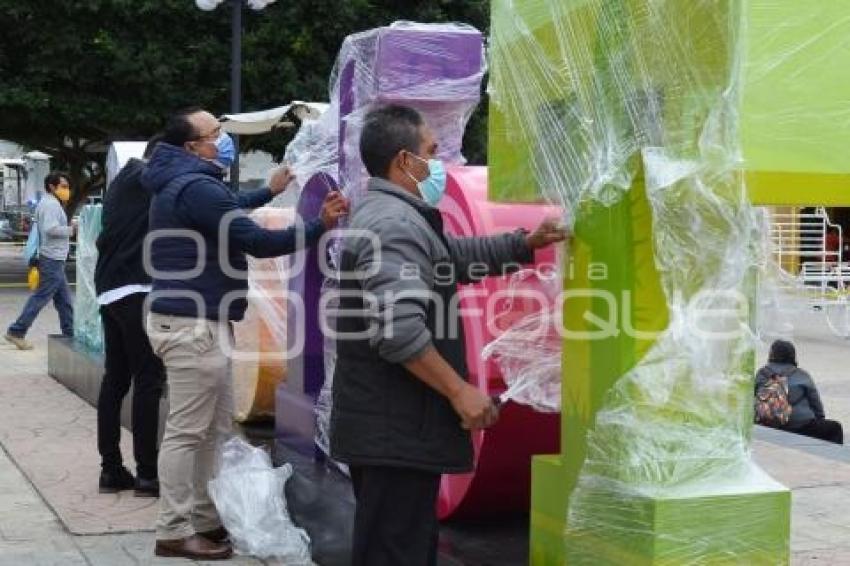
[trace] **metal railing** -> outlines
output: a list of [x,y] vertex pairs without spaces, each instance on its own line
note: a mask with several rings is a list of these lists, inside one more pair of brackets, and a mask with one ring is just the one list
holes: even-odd
[[847,296],[850,285],[850,263],[845,263],[843,255],[843,230],[841,226],[832,222],[825,208],[819,206],[813,213],[771,212],[771,237],[774,260],[787,275],[783,279],[785,290],[798,295],[802,292],[807,298],[812,309],[823,313],[832,332],[841,337],[850,338],[850,301]]

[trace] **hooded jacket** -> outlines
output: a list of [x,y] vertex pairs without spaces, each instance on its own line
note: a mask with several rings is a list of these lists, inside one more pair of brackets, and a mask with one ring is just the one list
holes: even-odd
[[817,389],[810,375],[805,371],[790,363],[777,363],[771,362],[759,370],[756,377],[755,391],[774,374],[786,375],[789,389],[788,400],[792,407],[792,413],[789,421],[784,428],[791,430],[798,430],[813,420],[825,418],[824,409]]
[[151,311],[161,314],[217,320],[242,320],[247,304],[247,254],[262,258],[291,254],[299,249],[299,239],[306,247],[315,244],[326,230],[319,218],[282,230],[264,229],[251,220],[242,209],[259,207],[271,200],[272,194],[268,188],[235,194],[222,182],[219,167],[175,146],[160,142],[142,176],[142,185],[153,193],[149,219],[151,265],[153,282]]
[[97,295],[129,285],[150,285],[151,279],[144,269],[143,260],[143,242],[148,230],[148,215],[152,193],[141,186],[141,177],[146,162],[135,158],[129,160],[109,186],[104,197],[102,218],[103,226],[96,243],[98,252],[94,281]]

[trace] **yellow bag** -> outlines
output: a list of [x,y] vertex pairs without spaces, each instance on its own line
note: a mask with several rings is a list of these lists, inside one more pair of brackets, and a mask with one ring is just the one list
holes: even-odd
[[39,287],[40,281],[40,275],[39,271],[37,267],[31,267],[28,272],[27,281],[29,289],[34,291]]

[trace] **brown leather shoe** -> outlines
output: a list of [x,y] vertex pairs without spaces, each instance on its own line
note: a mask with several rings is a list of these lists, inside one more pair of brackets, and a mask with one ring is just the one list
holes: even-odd
[[215,529],[201,532],[197,533],[199,535],[215,543],[220,543],[229,542],[229,533],[224,527],[220,527]]
[[206,539],[214,542],[230,542],[230,535],[224,527],[220,527],[209,531],[204,531],[197,533]]
[[228,544],[215,543],[197,534],[186,538],[174,540],[157,540],[155,547],[155,555],[163,557],[179,557],[207,561],[229,559],[232,555],[232,547]]

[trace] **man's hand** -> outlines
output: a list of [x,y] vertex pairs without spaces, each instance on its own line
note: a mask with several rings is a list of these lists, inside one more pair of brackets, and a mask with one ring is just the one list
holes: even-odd
[[491,398],[472,385],[466,383],[449,399],[454,409],[460,417],[464,429],[473,430],[487,428],[495,424],[498,419],[499,413]]
[[338,191],[331,191],[326,197],[321,210],[320,217],[327,230],[332,229],[337,223],[339,219],[348,213],[349,204],[346,198]]
[[269,187],[273,195],[275,196],[285,191],[290,182],[295,179],[295,175],[289,167],[282,167],[284,168],[279,168],[274,171],[269,182]]
[[570,235],[568,230],[561,224],[557,218],[546,218],[537,229],[526,237],[526,241],[529,248],[533,250],[545,247],[554,243],[566,240]]

